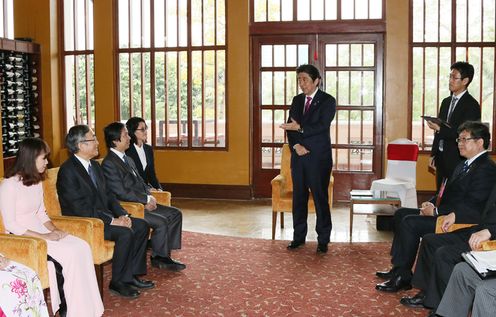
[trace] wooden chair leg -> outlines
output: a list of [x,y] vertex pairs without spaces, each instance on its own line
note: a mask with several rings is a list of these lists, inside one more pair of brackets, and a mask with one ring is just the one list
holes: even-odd
[[281,220],[281,229],[285,228],[284,227],[284,212],[279,213],[281,214],[281,218],[280,216]]
[[95,269],[95,272],[99,289],[102,301],[103,301],[103,264],[96,264],[94,265]]
[[275,233],[277,218],[277,211],[273,211],[272,218],[272,240],[276,239],[275,238]]

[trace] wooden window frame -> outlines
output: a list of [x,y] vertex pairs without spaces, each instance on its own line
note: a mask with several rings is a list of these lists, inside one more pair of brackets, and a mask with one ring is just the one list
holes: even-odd
[[[457,0],[451,0],[451,33],[449,42],[440,40],[440,4],[438,1],[438,28],[436,35],[439,41],[427,41],[424,31],[422,41],[414,42],[413,36],[414,15],[414,0],[410,0],[409,7],[409,60],[408,64],[409,72],[408,88],[409,92],[408,110],[409,138],[413,139],[414,132],[413,117],[414,108],[413,83],[414,76],[413,71],[413,52],[415,48],[419,48],[423,49],[423,60],[425,60],[425,48],[431,48],[438,49],[438,59],[439,57],[439,49],[444,48],[450,48],[451,64],[457,61],[457,49],[465,49],[466,61],[469,55],[468,50],[473,48],[482,50],[485,48],[493,48],[496,56],[496,43],[487,41],[470,41],[468,33],[468,9],[465,16],[467,23],[461,27],[456,24],[457,4]],[[425,131],[430,128],[422,120],[421,135],[419,147],[421,153],[430,153],[430,148],[431,144],[426,144],[425,137]],[[444,96],[440,96],[438,85],[436,96],[436,116],[439,111],[440,104],[443,98],[447,97],[449,93]],[[464,28],[466,36],[465,41],[457,41],[457,29]],[[496,111],[493,110],[492,123],[491,121],[492,136],[496,135]],[[482,69],[475,69],[474,79],[479,78],[481,85],[483,82]],[[493,66],[493,90],[496,91],[496,61]],[[423,86],[422,90],[425,91],[425,63],[423,62],[422,78]],[[422,22],[424,30],[426,26],[425,17],[425,0],[423,6],[423,20]],[[425,114],[425,99],[423,95],[422,99],[421,114]],[[441,75],[439,64],[436,71],[439,77],[444,75],[448,78],[449,72]],[[494,152],[496,146],[496,142],[492,141],[489,150]],[[496,94],[493,92],[493,107],[496,107]],[[483,23],[481,22],[480,37],[483,38]],[[481,0],[481,12],[484,12],[484,2]],[[482,86],[480,86],[477,96],[482,94]],[[479,100],[482,110],[485,105]],[[483,65],[483,58],[481,54],[481,65]],[[469,90],[474,85],[471,83]],[[448,85],[448,79],[446,79],[446,85]]]
[[[214,31],[216,44],[210,45],[194,45],[192,39],[192,23],[191,0],[187,0],[187,45],[181,45],[179,19],[176,22],[176,36],[177,42],[175,46],[155,46],[155,16],[153,0],[141,0],[141,9],[144,1],[149,1],[150,15],[149,47],[143,47],[143,27],[141,29],[141,47],[131,47],[131,23],[128,23],[128,33],[127,43],[129,47],[121,48],[118,40],[115,58],[118,66],[116,78],[118,86],[116,94],[119,106],[118,115],[122,121],[120,71],[120,57],[128,53],[129,78],[131,78],[132,71],[131,54],[137,53],[141,55],[141,105],[137,105],[142,108],[137,110],[132,97],[129,98],[129,109],[128,118],[139,112],[145,120],[151,120],[151,141],[153,146],[164,149],[183,150],[226,151],[228,147],[228,116],[227,87],[227,39],[228,29],[226,24],[223,44],[218,44],[217,21],[217,1],[224,1],[224,10],[225,24],[227,20],[227,12],[228,0],[215,0]],[[155,98],[156,82],[155,78],[156,74],[155,62],[156,54],[162,54],[166,57],[167,53],[177,52],[176,70],[178,69],[177,79],[176,114],[180,119],[181,105],[179,62],[179,53],[186,53],[187,67],[187,73],[186,77],[187,83],[187,115],[186,124],[176,123],[177,145],[157,144],[158,135],[156,102]],[[192,57],[194,53],[201,52],[202,68],[202,85],[204,85],[205,64],[203,63],[205,52],[214,51],[214,74],[218,75],[218,54],[223,52],[225,77],[224,86],[224,112],[225,121],[224,136],[225,142],[223,146],[216,146],[217,141],[220,137],[218,127],[219,123],[217,98],[218,94],[218,85],[216,80],[214,84],[214,142],[206,141],[206,127],[205,123],[208,119],[205,115],[205,93],[203,88],[201,95],[202,104],[201,109],[201,145],[195,145],[193,138],[198,125],[193,123],[193,84]],[[151,113],[149,118],[145,118],[145,94],[143,54],[150,53],[150,108]],[[116,19],[115,38],[119,40],[119,4],[116,0],[115,5]],[[187,139],[185,147],[180,145],[179,137],[184,126],[187,131]],[[167,142],[168,124],[168,106],[164,108],[165,114],[165,138]],[[132,85],[129,85],[129,96],[133,96]],[[128,21],[130,21],[130,7],[128,2]],[[140,22],[143,26],[143,15],[141,11]],[[163,88],[167,88],[168,84],[166,80]],[[204,33],[202,33],[202,43],[204,43]],[[167,101],[167,89],[164,97]],[[214,146],[207,146],[213,142]],[[166,72],[164,78],[168,77]],[[201,29],[204,30],[204,24]],[[204,17],[202,14],[202,22]]]
[[[94,0],[84,0],[84,7],[85,49],[76,49],[77,34],[77,30],[75,18],[76,14],[73,14],[73,50],[65,50],[65,23],[64,2],[73,1],[73,9],[75,13],[76,2],[82,0],[58,0],[59,30],[59,51],[62,52],[62,58],[60,59],[61,79],[61,97],[63,101],[63,126],[66,132],[70,127],[66,125],[68,121],[67,114],[68,114],[67,107],[74,107],[76,124],[87,124],[90,128],[95,129],[95,117],[91,114],[95,112],[95,103],[90,101],[94,99],[94,87],[90,90],[90,77],[94,75],[88,66],[90,59],[93,59],[94,66],[94,49],[88,49],[88,47],[94,47],[94,43],[90,43],[89,34],[89,14],[88,1]],[[85,77],[86,97],[86,103],[82,105],[76,93],[74,100],[75,105],[67,105],[67,101],[66,97],[72,87],[66,87],[66,58],[71,56],[74,58],[74,84],[77,92],[79,84],[78,77],[78,59],[83,56],[85,60],[84,77]],[[84,108],[87,117],[84,121],[80,113],[83,106]]]

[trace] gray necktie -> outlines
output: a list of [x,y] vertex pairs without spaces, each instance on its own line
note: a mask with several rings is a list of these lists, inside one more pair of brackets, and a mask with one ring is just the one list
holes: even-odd
[[447,121],[449,124],[453,111],[454,113],[455,106],[458,99],[459,98],[457,98],[453,96],[452,99],[449,109],[447,117]]
[[123,158],[124,162],[135,176],[137,175],[136,171],[134,169],[131,164],[130,165],[128,160],[130,159],[126,156],[128,155],[123,155]]

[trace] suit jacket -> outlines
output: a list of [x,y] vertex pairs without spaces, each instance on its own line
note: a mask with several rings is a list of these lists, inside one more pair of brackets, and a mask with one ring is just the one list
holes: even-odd
[[113,219],[128,213],[122,208],[112,192],[107,186],[103,172],[98,162],[91,160],[91,164],[96,177],[98,189],[95,187],[86,169],[74,155],[71,155],[60,167],[57,178],[57,189],[62,215],[100,218],[105,224],[110,224]]
[[465,174],[461,171],[464,162],[461,162],[456,168],[452,176],[448,181],[438,209],[439,215],[445,215],[454,212],[456,216],[456,223],[480,223],[483,211],[492,189],[496,181],[496,165],[487,152],[480,156],[470,164],[469,169]]
[[102,163],[102,167],[108,186],[116,196],[118,200],[133,202],[138,202],[143,204],[147,204],[148,196],[150,193],[147,186],[137,171],[136,167],[131,159],[127,159],[127,164],[125,164],[121,158],[116,154],[110,150]]
[[153,150],[151,146],[147,144],[143,144],[143,147],[145,154],[147,165],[145,169],[144,169],[135,147],[132,143],[129,148],[126,152],[126,155],[131,158],[134,162],[138,172],[143,180],[152,187],[156,189],[162,189],[161,185],[157,178],[154,165],[154,157]]
[[[456,107],[451,116],[449,124],[450,124],[451,128],[442,125],[439,132],[435,133],[432,148],[431,156],[434,156],[437,170],[443,177],[448,177],[451,175],[455,168],[463,159],[460,155],[456,141],[458,134],[457,130],[460,125],[466,121],[477,121],[481,119],[481,109],[479,103],[467,91],[458,101]],[[438,117],[446,121],[452,98],[451,96],[446,98],[442,101]],[[439,151],[439,141],[443,139],[443,151]]]
[[459,237],[464,240],[468,241],[468,240],[473,233],[486,229],[490,230],[491,236],[491,240],[496,239],[496,184],[492,189],[484,208],[482,209],[480,221],[476,222],[466,222],[469,223],[477,223],[477,225],[470,227],[465,228],[454,231],[451,234]]
[[305,94],[300,94],[294,97],[291,105],[289,123],[292,118],[299,123],[301,128],[303,129],[303,133],[295,131],[287,131],[288,141],[293,154],[291,159],[293,163],[298,157],[292,147],[296,144],[300,144],[310,151],[309,156],[311,161],[317,166],[328,165],[330,169],[332,166],[332,159],[330,133],[329,129],[336,112],[336,102],[335,98],[319,89],[312,100],[309,110],[303,115],[303,111],[306,100]]

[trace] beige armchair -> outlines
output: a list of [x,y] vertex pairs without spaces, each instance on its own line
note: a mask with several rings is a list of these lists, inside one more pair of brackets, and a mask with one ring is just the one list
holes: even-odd
[[[271,182],[272,188],[272,239],[275,239],[275,232],[278,212],[280,212],[281,218],[281,228],[284,228],[284,212],[292,212],[292,181],[290,165],[291,156],[291,152],[288,144],[284,144],[282,148],[281,167],[280,174],[275,177]],[[329,204],[332,208],[333,196],[333,187],[334,179],[331,173],[328,190]],[[315,207],[312,195],[310,194],[308,208],[309,212],[315,212]]]
[[36,272],[40,279],[42,288],[44,289],[48,289],[49,285],[47,265],[47,245],[45,240],[39,238],[23,236],[19,236],[11,234],[4,234],[5,230],[2,219],[0,214],[0,251],[5,257],[28,266]]
[[112,260],[114,247],[114,241],[104,240],[104,224],[100,219],[83,217],[62,216],[56,188],[57,176],[59,168],[52,168],[47,170],[48,177],[43,181],[44,199],[45,206],[48,214],[55,225],[62,230],[67,232],[84,240],[90,245],[92,252],[98,284],[100,289],[100,293],[103,299],[103,266]]

